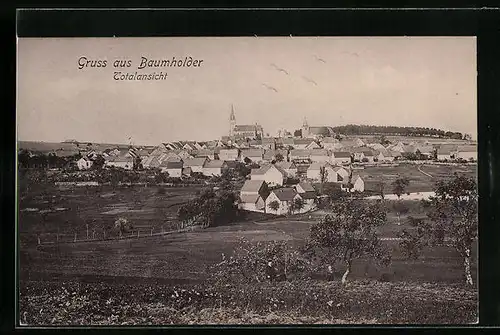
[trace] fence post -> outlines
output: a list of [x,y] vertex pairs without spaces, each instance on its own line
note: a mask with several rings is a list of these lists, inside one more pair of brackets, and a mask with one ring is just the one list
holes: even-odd
[[75,231],[74,238],[74,242],[78,241],[77,240],[77,234]]
[[153,236],[153,228],[151,228],[151,232],[150,235]]
[[107,231],[103,230],[103,238],[105,241],[106,237],[106,232]]
[[41,243],[40,237],[41,236],[37,235],[38,243],[39,246]]
[[86,224],[86,229],[87,241],[89,238],[89,231],[88,224]]
[[139,228],[137,231],[137,236],[139,239]]

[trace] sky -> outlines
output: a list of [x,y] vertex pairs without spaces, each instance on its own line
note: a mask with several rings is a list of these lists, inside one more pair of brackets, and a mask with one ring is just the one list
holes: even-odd
[[[212,140],[228,134],[230,110],[233,104],[237,124],[262,124],[265,133],[275,136],[280,129],[294,130],[300,128],[305,116],[310,126],[358,124],[408,126],[420,126],[467,133],[477,139],[476,39],[471,37],[188,37],[148,38],[18,38],[18,81],[17,112],[18,140],[58,142],[73,138],[79,141],[152,145],[175,140]],[[181,68],[174,67],[137,69],[142,57],[149,59],[169,59],[189,57],[203,61],[199,67]],[[138,81],[118,81],[113,79],[115,71],[144,73],[167,72],[166,80]],[[83,56],[90,60],[108,60],[105,68],[87,67],[79,70],[78,61]],[[132,67],[122,69],[113,67],[114,60],[131,60]]]

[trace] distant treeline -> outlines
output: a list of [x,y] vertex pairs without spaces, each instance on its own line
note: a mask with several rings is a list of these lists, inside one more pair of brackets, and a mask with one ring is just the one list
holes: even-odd
[[389,126],[358,125],[357,125],[350,124],[348,125],[332,127],[336,133],[347,135],[391,135],[412,136],[421,137],[425,136],[456,139],[470,139],[470,135],[457,132],[446,131],[439,129],[423,127],[411,127]]

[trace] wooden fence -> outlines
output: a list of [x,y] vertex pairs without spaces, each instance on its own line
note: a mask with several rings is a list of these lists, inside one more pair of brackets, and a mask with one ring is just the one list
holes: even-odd
[[38,246],[46,245],[63,244],[108,241],[116,241],[128,239],[135,239],[159,236],[163,236],[178,233],[193,231],[196,229],[204,227],[203,225],[193,224],[195,222],[180,222],[176,229],[165,230],[163,227],[159,228],[149,227],[136,227],[132,230],[127,232],[118,231],[120,232],[111,235],[109,231],[103,230],[98,231],[94,229],[83,232],[70,234],[66,233],[45,233],[36,235],[36,242]]

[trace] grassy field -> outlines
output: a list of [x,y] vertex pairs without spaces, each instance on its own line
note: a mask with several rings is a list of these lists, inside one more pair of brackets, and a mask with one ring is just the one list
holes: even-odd
[[454,172],[470,177],[477,178],[477,166],[473,165],[456,166],[440,165],[425,165],[421,166],[408,164],[402,164],[394,167],[367,167],[364,169],[354,171],[355,174],[359,174],[365,182],[365,190],[369,191],[373,191],[377,189],[377,184],[383,182],[385,186],[385,192],[388,194],[392,192],[392,188],[391,183],[399,177],[406,177],[411,181],[406,190],[408,192],[423,192],[432,191],[436,181],[447,179],[453,176]]
[[[19,253],[19,274],[21,282],[21,310],[26,312],[40,324],[58,324],[72,322],[87,324],[145,323],[166,322],[233,323],[250,315],[248,323],[266,323],[293,322],[299,323],[406,322],[471,322],[475,317],[476,290],[463,287],[463,261],[451,247],[428,248],[418,260],[408,260],[402,254],[397,241],[388,239],[393,238],[403,229],[412,229],[407,225],[406,215],[424,216],[425,212],[418,201],[405,201],[410,211],[398,221],[390,201],[386,201],[388,212],[388,223],[378,231],[392,251],[392,263],[386,267],[380,267],[365,259],[354,260],[351,276],[356,292],[339,291],[338,282],[329,283],[324,281],[324,274],[318,273],[315,280],[304,283],[284,283],[279,285],[291,285],[288,295],[301,296],[315,287],[324,299],[332,299],[344,308],[332,309],[327,300],[316,306],[309,296],[303,299],[303,306],[299,308],[274,308],[274,302],[263,304],[271,309],[267,312],[260,309],[261,303],[253,300],[244,306],[239,302],[245,299],[236,293],[252,291],[252,296],[274,296],[286,288],[261,286],[237,288],[231,293],[236,305],[226,307],[206,302],[196,307],[172,305],[165,292],[178,285],[191,289],[197,286],[206,293],[210,288],[205,284],[212,267],[222,259],[222,254],[231,255],[241,236],[253,241],[286,240],[295,247],[302,245],[309,234],[310,226],[328,212],[321,210],[287,218],[281,217],[258,221],[251,214],[245,222],[164,236],[146,236],[152,227],[157,232],[175,226],[177,209],[181,204],[194,197],[199,188],[195,187],[166,188],[161,192],[159,187],[116,187],[106,186],[63,189],[45,185],[33,185],[29,193],[20,198],[18,231],[21,242]],[[54,241],[57,230],[61,234],[60,240],[72,240],[74,233],[84,238],[87,224],[98,233],[119,217],[126,217],[137,228],[141,229],[141,238],[37,245],[36,236],[41,236],[42,241]],[[432,179],[411,166],[404,169],[384,168],[383,173],[388,180],[401,172],[413,177],[409,186],[430,185]],[[424,166],[423,170],[433,176],[444,177],[454,172],[445,167]],[[113,310],[107,310],[98,296],[104,292],[111,294]],[[472,274],[476,283],[477,260],[477,244],[473,249]],[[129,316],[129,310],[123,311],[123,303],[132,307],[136,302],[143,307]],[[69,295],[61,291],[61,285],[76,291],[68,303]],[[335,277],[340,278],[344,269],[341,264],[335,264]],[[48,299],[62,308],[48,312]],[[397,307],[407,300],[407,314],[401,314]],[[265,318],[272,311],[277,317],[271,321]],[[445,306],[456,306],[452,316]],[[382,174],[374,168],[369,173]],[[433,314],[425,317],[432,308]]]

